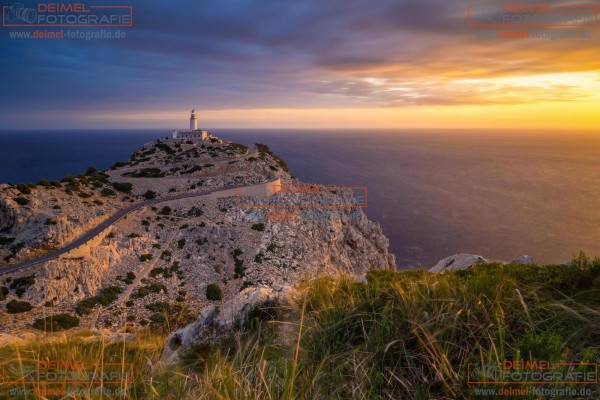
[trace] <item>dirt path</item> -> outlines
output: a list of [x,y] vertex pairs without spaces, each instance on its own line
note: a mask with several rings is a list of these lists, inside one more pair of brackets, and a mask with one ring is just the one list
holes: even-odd
[[57,258],[83,245],[120,220],[127,215],[142,208],[156,205],[162,203],[178,200],[200,197],[218,197],[222,195],[226,197],[238,194],[243,195],[259,188],[266,187],[270,184],[277,181],[280,178],[275,178],[261,184],[251,185],[233,186],[211,190],[206,192],[189,193],[181,194],[150,200],[143,201],[121,209],[93,228],[87,231],[70,243],[56,250],[51,251],[40,257],[30,260],[23,261],[16,264],[0,267],[0,276],[6,274],[13,273],[42,264]]

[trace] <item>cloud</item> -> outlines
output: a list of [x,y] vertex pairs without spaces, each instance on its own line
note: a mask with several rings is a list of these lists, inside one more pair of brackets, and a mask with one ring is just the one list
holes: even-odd
[[[218,0],[168,2],[156,0],[134,1],[134,24],[124,40],[81,41],[11,40],[4,34],[1,39],[4,51],[0,66],[4,81],[0,101],[3,105],[0,117],[28,108],[42,108],[66,115],[76,110],[107,113],[124,109],[199,108],[348,107],[393,107],[409,105],[498,104],[544,101],[575,101],[589,97],[594,85],[576,78],[554,85],[543,85],[535,77],[561,73],[577,74],[600,71],[597,29],[593,27],[591,40],[479,40],[468,27],[466,19],[467,2],[462,0],[344,0],[288,2],[277,0]],[[505,79],[532,76],[516,85]],[[476,16],[489,18],[495,14],[483,10]]]

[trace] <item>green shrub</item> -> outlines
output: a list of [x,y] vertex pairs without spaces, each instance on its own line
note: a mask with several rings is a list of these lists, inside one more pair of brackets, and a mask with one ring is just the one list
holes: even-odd
[[140,287],[132,294],[132,298],[135,299],[143,298],[152,293],[159,293],[162,291],[167,292],[167,288],[163,284],[157,283],[153,283],[148,285]]
[[153,257],[152,254],[144,254],[139,256],[139,260],[140,262],[144,262],[152,260]]
[[155,199],[156,197],[156,193],[153,191],[151,190],[149,190],[145,192],[143,196],[144,196],[145,199],[150,200]]
[[156,178],[165,177],[165,173],[158,168],[142,168],[144,169],[133,171],[135,172],[128,173],[125,175],[129,175],[133,177]]
[[206,288],[206,298],[209,300],[213,301],[217,301],[222,300],[223,296],[223,292],[219,285],[218,285],[214,283],[213,284],[209,284]]
[[33,307],[32,306],[29,302],[24,301],[10,300],[6,305],[6,307],[7,313],[12,314],[22,313],[30,311]]
[[180,238],[182,239],[179,239],[177,243],[177,247],[180,249],[183,249],[184,248],[186,243],[186,239],[184,238]]
[[57,225],[57,221],[55,219],[51,218],[47,218],[45,222],[45,225]]
[[158,214],[163,215],[170,215],[172,211],[172,209],[168,206],[163,206],[158,212]]
[[115,191],[109,188],[103,188],[100,194],[105,197],[109,197],[114,196],[116,195]]
[[200,208],[193,206],[189,211],[188,209],[187,215],[190,217],[198,217],[202,216],[204,212]]
[[25,184],[17,184],[16,187],[19,192],[23,194],[30,194],[31,192],[31,190],[29,186]]
[[77,303],[76,308],[75,306],[77,314],[81,315],[85,315],[89,314],[96,305],[106,306],[112,303],[118,299],[118,295],[122,293],[122,288],[118,286],[110,286],[100,289],[98,294],[90,298],[84,299]]
[[14,242],[15,240],[15,238],[14,237],[10,237],[0,236],[0,246],[5,246],[10,244]]
[[11,282],[9,286],[11,290],[14,290],[16,295],[20,298],[26,292],[29,287],[35,283],[35,275],[30,275],[28,276],[14,278]]
[[50,316],[43,318],[36,319],[32,325],[36,329],[43,331],[50,332],[54,332],[66,330],[79,326],[79,318],[75,316],[69,314],[63,313]]
[[126,284],[132,284],[134,281],[136,277],[135,273],[131,271],[128,271],[125,277],[121,277],[121,279],[120,280]]
[[157,267],[152,269],[149,274],[152,278],[154,278],[160,275],[165,275],[163,274],[167,273],[167,277],[166,275],[165,278],[168,278],[172,276],[172,274],[169,274],[167,270],[166,269],[161,267]]
[[257,223],[252,225],[251,229],[261,232],[264,231],[265,227],[266,226],[262,223]]
[[157,302],[155,303],[148,304],[144,307],[150,311],[153,312],[172,313],[176,313],[182,310],[180,305],[172,305],[168,303],[164,302]]
[[1,286],[0,289],[0,301],[4,301],[9,292],[9,289],[7,287],[3,286]]
[[235,273],[234,277],[237,278],[243,277],[245,274],[245,269],[243,260],[238,257],[243,254],[242,250],[238,248],[236,248],[231,253],[233,257],[235,266],[235,270],[234,268]]
[[245,275],[245,271],[246,269],[243,264],[243,260],[237,259],[234,260],[235,266],[234,270],[235,274],[235,278],[240,278],[244,276]]
[[120,192],[128,194],[131,193],[133,186],[131,183],[125,182],[112,182],[112,187],[116,190]]
[[22,206],[29,204],[29,200],[27,198],[21,197],[17,197],[12,199],[18,204]]
[[171,147],[166,144],[161,142],[157,142],[155,147],[161,150],[170,155],[172,155],[176,153]]

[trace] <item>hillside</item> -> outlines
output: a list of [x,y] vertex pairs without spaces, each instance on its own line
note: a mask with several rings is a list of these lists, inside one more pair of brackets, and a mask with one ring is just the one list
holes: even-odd
[[286,164],[264,144],[248,147],[211,136],[208,141],[201,142],[161,139],[144,145],[125,162],[119,162],[104,172],[91,167],[81,176],[66,177],[62,181],[0,186],[0,273],[8,267],[19,272],[0,275],[0,331],[15,333],[52,326],[50,319],[61,318],[68,322],[63,328],[74,326],[96,329],[134,329],[146,326],[172,331],[193,321],[205,307],[236,299],[242,291],[259,287],[280,288],[295,284],[304,277],[336,274],[340,271],[360,274],[371,268],[394,267],[394,258],[388,251],[388,241],[378,224],[369,221],[358,205],[352,192],[347,188],[304,184],[293,177]]
[[[233,331],[212,336],[185,351],[175,365],[160,362],[165,337],[144,331],[125,341],[104,344],[85,333],[65,339],[25,342],[21,346],[0,348],[2,359],[14,359],[17,349],[25,354],[30,350],[35,357],[94,360],[101,359],[117,363],[134,363],[134,383],[127,387],[128,398],[162,399],[440,399],[496,398],[501,396],[481,394],[480,389],[499,390],[497,385],[468,385],[468,365],[480,363],[495,365],[506,360],[596,363],[600,354],[600,260],[591,261],[582,256],[567,265],[541,265],[493,264],[440,274],[421,271],[400,272],[375,270],[368,273],[364,283],[350,278],[324,278],[303,282],[295,288],[298,294],[292,303],[265,302],[252,309]],[[597,398],[599,386],[595,385],[545,385],[541,387],[555,391],[555,398]],[[549,398],[535,394],[541,385],[522,385],[530,393],[519,398]],[[585,396],[566,396],[564,390],[589,390]]]

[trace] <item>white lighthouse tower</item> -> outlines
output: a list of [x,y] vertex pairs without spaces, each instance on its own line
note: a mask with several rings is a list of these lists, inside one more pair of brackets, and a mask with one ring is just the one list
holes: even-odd
[[210,139],[210,133],[206,130],[198,128],[198,117],[194,108],[191,112],[189,130],[176,130],[172,132],[172,138],[177,139],[191,141],[204,141]]
[[195,131],[198,130],[198,119],[195,110],[193,110],[191,111],[190,122],[190,129],[191,131]]

